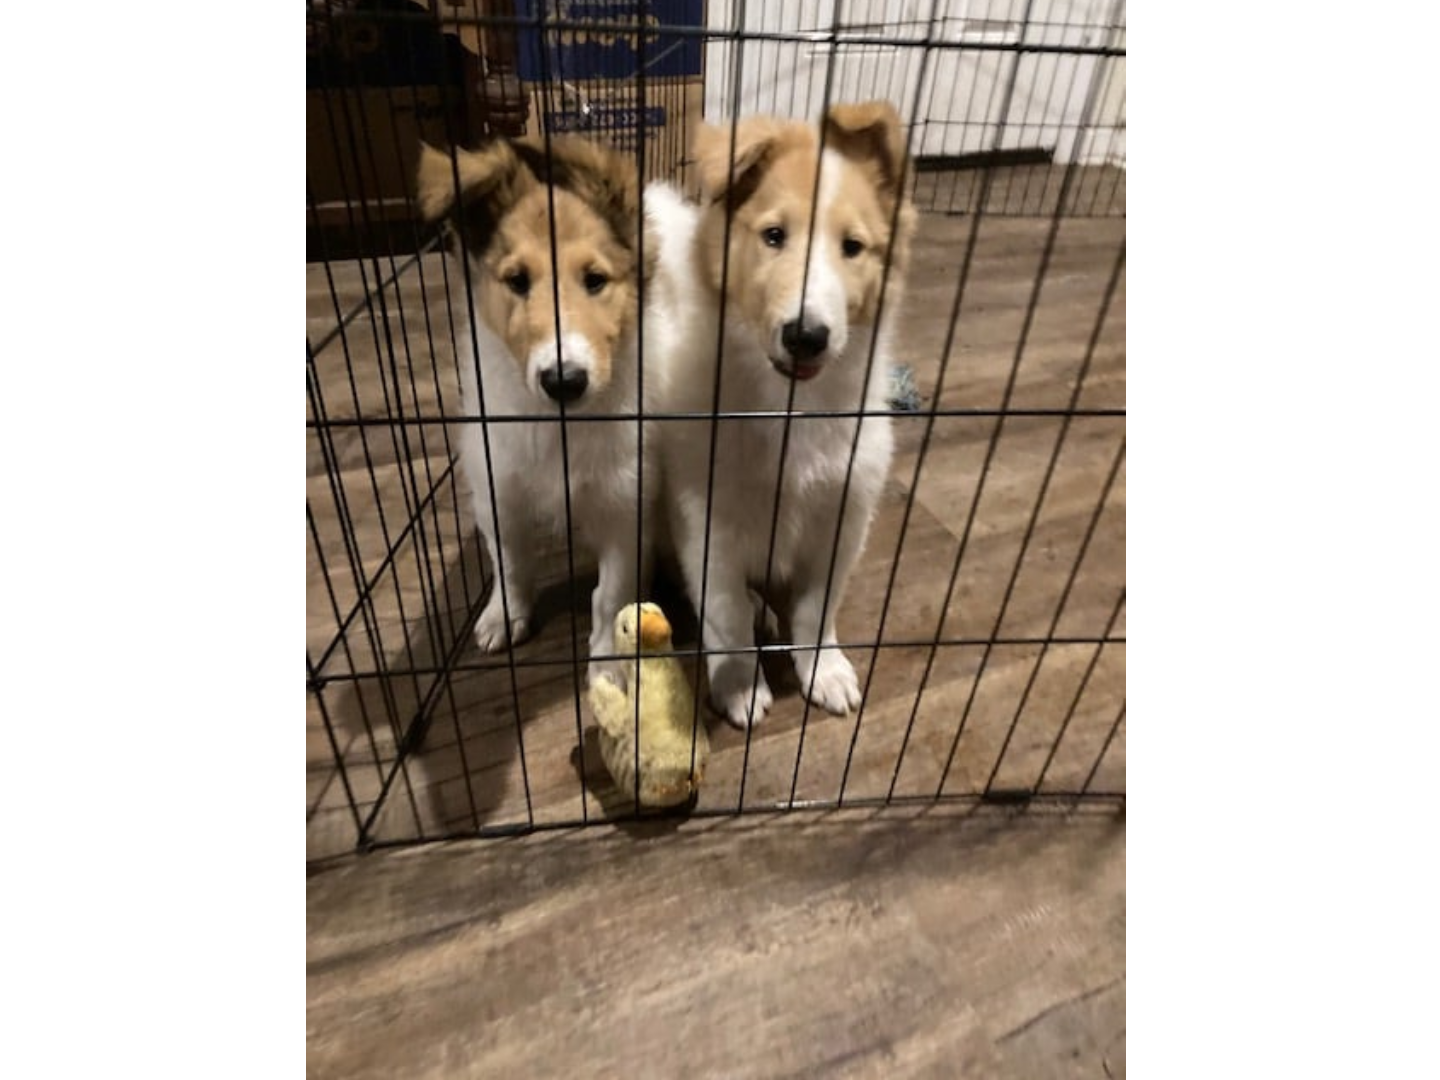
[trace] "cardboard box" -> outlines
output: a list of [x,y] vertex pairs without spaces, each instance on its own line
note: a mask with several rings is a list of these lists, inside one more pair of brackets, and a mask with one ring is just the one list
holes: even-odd
[[645,180],[668,180],[692,194],[693,177],[688,152],[690,138],[702,115],[704,88],[702,79],[646,80],[643,109],[637,83],[624,80],[596,80],[552,86],[529,84],[531,129],[539,133],[588,135],[604,141],[638,161],[638,146],[643,132]]
[[[587,134],[604,140],[621,152],[634,155],[643,134],[646,179],[668,179],[690,191],[691,178],[687,152],[689,140],[703,113],[703,39],[697,34],[675,33],[673,28],[701,29],[704,25],[705,0],[513,0],[517,19],[544,19],[546,26],[522,24],[500,32],[474,22],[453,26],[465,47],[483,51],[485,36],[503,36],[514,57],[528,107],[526,134]],[[443,16],[480,19],[489,5],[482,0],[430,0]],[[640,99],[639,72],[645,70],[644,103]]]
[[[419,143],[476,145],[489,134],[586,134],[602,139],[623,153],[634,155],[643,136],[646,180],[667,179],[693,191],[687,149],[703,107],[703,41],[698,35],[674,33],[664,27],[702,28],[705,0],[526,0],[428,0],[333,0],[307,15],[307,225],[311,232],[310,256],[405,250],[415,242],[414,185]],[[507,9],[523,20],[543,14],[548,26],[486,22]],[[645,70],[645,101],[641,104],[639,72]]]
[[517,36],[519,77],[529,82],[601,79],[634,81],[643,67],[648,79],[696,78],[703,75],[703,39],[697,34],[673,31],[700,30],[704,25],[704,0],[515,0],[516,15],[521,18],[542,18],[556,27],[521,27]]

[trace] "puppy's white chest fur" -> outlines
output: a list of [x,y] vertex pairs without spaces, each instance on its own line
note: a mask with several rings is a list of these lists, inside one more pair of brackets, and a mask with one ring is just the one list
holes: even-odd
[[662,446],[669,524],[690,597],[701,611],[710,700],[732,723],[749,724],[764,716],[773,698],[754,654],[753,587],[784,585],[782,620],[788,623],[795,669],[806,697],[832,713],[843,713],[861,704],[860,680],[838,646],[835,615],[865,540],[890,461],[893,440],[884,400],[889,364],[886,329],[895,305],[884,301],[888,268],[902,269],[910,218],[900,186],[904,145],[899,116],[886,102],[834,107],[826,113],[824,150],[807,125],[759,117],[739,122],[733,130],[701,127],[695,149],[703,203],[688,222],[676,218],[672,241],[681,252],[673,264],[689,269],[688,302],[679,308],[684,326],[669,372],[669,401],[698,418],[667,430]]
[[[746,577],[757,584],[768,574],[774,583],[792,580],[797,564],[819,559],[828,564],[836,542],[842,499],[851,506],[851,514],[866,514],[885,479],[893,439],[888,419],[876,416],[863,419],[796,413],[785,419],[737,419],[720,421],[717,435],[716,502],[744,526],[734,532],[742,544]],[[861,402],[855,399],[847,408],[860,409]],[[767,405],[752,407],[752,411],[767,410]]]
[[[501,475],[521,481],[525,495],[524,509],[531,524],[559,531],[565,527],[567,487],[571,516],[582,528],[595,508],[604,508],[607,521],[619,515],[625,506],[633,506],[640,486],[641,436],[636,421],[583,419],[593,412],[576,410],[577,419],[562,423],[557,415],[549,416],[523,382],[518,365],[498,337],[481,323],[476,330],[482,377],[477,381],[473,351],[462,347],[460,373],[464,416],[482,416],[480,385],[483,380],[485,432],[472,431],[470,441],[480,452],[466,467],[478,487],[490,483],[486,470],[498,483]],[[600,404],[622,414],[636,411],[636,380],[620,373],[607,392],[607,401]],[[626,357],[621,373],[633,371],[633,361]],[[646,492],[647,503],[655,493]]]

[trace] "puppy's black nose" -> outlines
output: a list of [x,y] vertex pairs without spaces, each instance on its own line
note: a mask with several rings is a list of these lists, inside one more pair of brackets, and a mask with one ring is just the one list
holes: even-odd
[[540,375],[540,381],[543,391],[556,402],[571,403],[579,399],[584,393],[588,385],[588,375],[584,369],[571,365],[564,365],[563,375],[559,368],[544,369]]
[[808,361],[824,352],[828,344],[829,328],[823,324],[804,327],[801,320],[797,319],[782,325],[782,345],[795,360]]

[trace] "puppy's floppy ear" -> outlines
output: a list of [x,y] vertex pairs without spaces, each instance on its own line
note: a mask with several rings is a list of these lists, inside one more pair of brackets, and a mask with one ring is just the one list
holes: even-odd
[[[454,201],[455,192],[449,157],[421,140],[420,145],[416,189],[416,203],[425,221],[434,221],[446,214]],[[463,186],[464,176],[462,171],[460,180]]]
[[709,203],[724,198],[732,208],[741,203],[752,193],[784,129],[784,123],[765,117],[751,117],[739,121],[734,127],[733,162],[732,168],[732,130],[730,124],[698,125],[692,143],[692,154],[696,164],[702,199]]
[[[455,149],[452,157],[422,142],[417,173],[416,204],[426,221],[451,218],[445,230],[447,249],[456,255],[466,248],[477,258],[488,246],[503,212],[535,183],[535,178],[523,165],[508,142],[497,140],[478,150]],[[464,235],[464,249],[457,242],[455,227]]]
[[523,169],[510,145],[501,139],[479,150],[454,149],[454,158],[422,142],[417,173],[416,203],[426,221],[436,221],[457,208],[457,178],[459,202],[461,206],[477,198],[503,202],[513,201],[524,187]]
[[873,101],[864,103],[833,105],[826,114],[824,124],[825,145],[855,160],[872,162],[878,167],[881,180],[891,193],[898,193],[903,176],[906,151],[905,135],[900,117],[893,105],[886,101]]

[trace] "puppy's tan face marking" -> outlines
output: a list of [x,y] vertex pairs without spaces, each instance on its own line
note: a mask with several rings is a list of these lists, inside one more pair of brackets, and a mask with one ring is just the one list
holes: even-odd
[[[796,378],[813,378],[829,360],[842,355],[855,327],[872,327],[878,317],[882,282],[888,291],[897,289],[908,258],[908,243],[913,227],[913,209],[902,201],[893,249],[891,239],[903,157],[898,118],[888,105],[838,106],[827,116],[827,144],[822,157],[816,133],[807,125],[762,119],[742,120],[735,133],[735,180],[730,179],[730,131],[726,127],[703,129],[695,145],[702,185],[710,203],[701,227],[702,262],[711,285],[719,291],[723,282],[727,309],[749,329],[777,369]],[[729,262],[725,267],[726,208],[730,213]],[[884,276],[887,250],[891,260],[890,278]],[[816,166],[822,169],[817,193]]]
[[[581,200],[565,190],[554,190],[557,273],[553,269],[549,226],[549,197],[545,188],[537,186],[521,198],[498,222],[494,236],[482,255],[479,309],[487,324],[503,341],[534,389],[541,371],[559,361],[586,366],[590,393],[600,393],[610,384],[613,365],[623,336],[635,323],[634,259],[615,239],[605,221]],[[560,349],[556,350],[556,290],[558,285]]]
[[[528,387],[542,400],[558,399],[556,381],[563,360],[566,381],[581,377],[580,388],[563,397],[576,408],[604,392],[611,382],[626,336],[635,328],[638,291],[636,249],[639,218],[639,187],[629,160],[595,144],[571,139],[553,139],[547,156],[544,148],[527,141],[498,142],[480,151],[457,151],[455,159],[423,146],[417,200],[428,218],[449,214],[476,269],[477,309],[486,326],[504,342]],[[455,176],[458,170],[461,196],[457,206]],[[647,242],[647,255],[652,255],[657,245]]]

